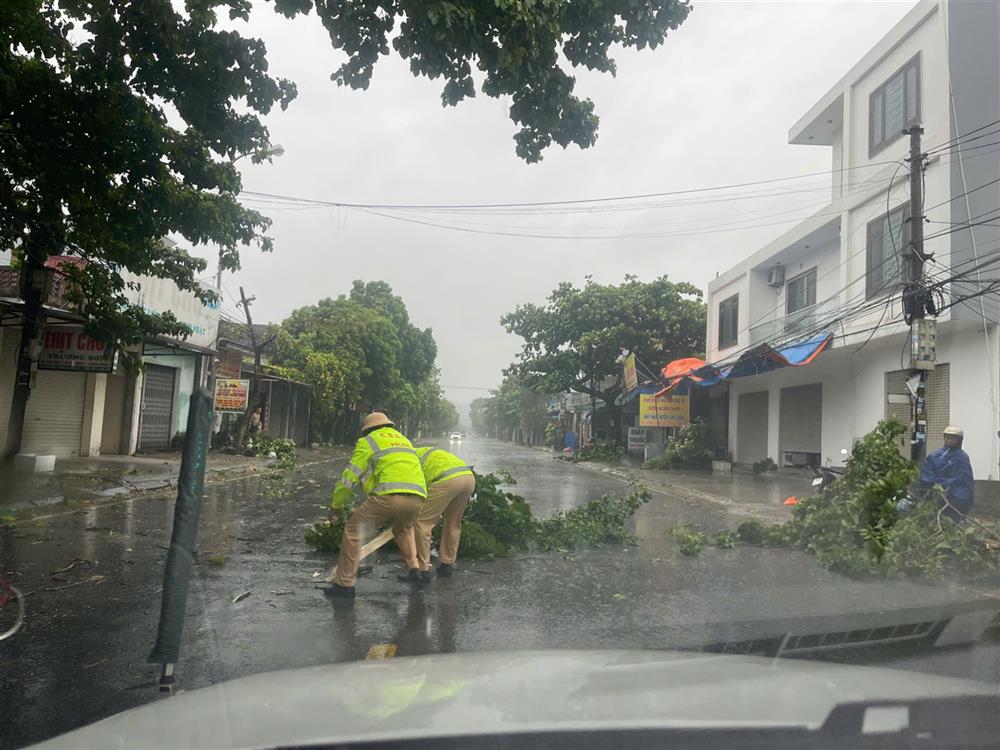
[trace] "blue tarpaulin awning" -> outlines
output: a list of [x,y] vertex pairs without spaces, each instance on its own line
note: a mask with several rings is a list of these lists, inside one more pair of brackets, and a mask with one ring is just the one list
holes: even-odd
[[756,346],[743,353],[735,362],[723,365],[708,364],[694,370],[659,392],[661,394],[671,393],[682,395],[688,392],[691,387],[709,387],[730,378],[753,376],[767,373],[788,366],[797,367],[809,364],[828,346],[833,337],[833,333],[821,333],[803,341],[776,348],[764,343]]

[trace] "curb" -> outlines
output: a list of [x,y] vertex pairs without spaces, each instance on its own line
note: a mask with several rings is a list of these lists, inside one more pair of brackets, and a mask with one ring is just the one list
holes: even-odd
[[589,471],[613,476],[624,481],[636,481],[651,491],[670,496],[688,504],[709,503],[733,515],[751,518],[765,518],[778,522],[788,520],[789,515],[766,505],[750,507],[738,505],[732,499],[708,493],[686,486],[669,483],[655,484],[643,481],[644,477],[638,473],[630,473],[617,467],[589,465],[593,462],[582,462],[573,465]]

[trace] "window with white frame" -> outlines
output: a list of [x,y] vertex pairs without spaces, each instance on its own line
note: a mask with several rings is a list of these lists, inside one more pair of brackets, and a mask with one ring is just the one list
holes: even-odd
[[920,121],[920,60],[918,54],[880,86],[871,93],[869,103],[869,156],[874,155],[902,136],[904,130]]
[[815,267],[789,280],[786,289],[786,312],[790,314],[815,305],[816,301],[816,269]]

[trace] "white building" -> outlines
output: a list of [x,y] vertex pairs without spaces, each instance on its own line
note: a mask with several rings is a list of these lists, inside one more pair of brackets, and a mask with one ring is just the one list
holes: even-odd
[[[901,132],[914,124],[924,128],[922,150],[930,155],[925,174],[925,250],[935,257],[924,269],[936,279],[963,272],[962,281],[942,287],[946,302],[1000,276],[1000,219],[960,230],[958,222],[974,223],[1000,214],[1000,2],[924,2],[919,3],[791,128],[788,143],[829,147],[833,174],[830,204],[714,280],[708,290],[707,362],[731,362],[757,343],[785,344],[822,330],[834,335],[831,343],[811,364],[730,380],[729,445],[735,462],[748,463],[768,456],[785,465],[828,460],[840,464],[840,453],[888,414],[909,420],[910,408],[903,376],[909,367],[908,329],[902,321],[899,256],[908,238],[909,169],[909,138]],[[999,298],[993,294],[952,306],[938,316],[937,368],[928,376],[928,452],[941,445],[940,431],[950,422],[965,427],[965,444],[978,479],[998,479],[1000,382]],[[976,271],[980,262],[997,262]]]

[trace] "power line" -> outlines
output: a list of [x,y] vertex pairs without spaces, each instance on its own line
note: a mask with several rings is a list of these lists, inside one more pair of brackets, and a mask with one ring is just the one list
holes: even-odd
[[[542,206],[559,206],[614,202],[693,194],[784,182],[811,177],[836,174],[887,165],[895,162],[877,162],[871,164],[817,172],[724,185],[647,193],[580,199],[500,203],[442,204],[408,204],[358,203],[334,201],[316,201],[308,199],[293,199],[305,202],[311,202],[340,207],[390,210],[395,209],[455,209],[460,210],[474,208],[518,208]],[[244,190],[242,194],[285,199],[289,196]]]

